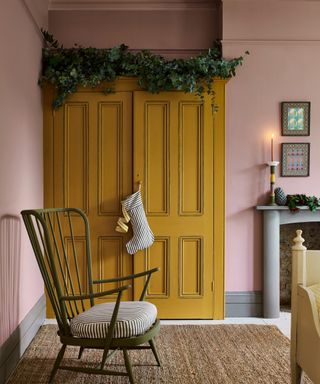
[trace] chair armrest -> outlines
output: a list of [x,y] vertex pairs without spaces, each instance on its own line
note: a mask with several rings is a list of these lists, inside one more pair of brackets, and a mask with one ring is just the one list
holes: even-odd
[[95,293],[91,294],[77,295],[67,296],[63,296],[59,299],[62,301],[73,301],[89,299],[93,298],[100,297],[113,294],[115,293],[119,293],[131,287],[131,285],[126,285],[115,289],[109,290],[102,292]]
[[107,279],[95,280],[94,279],[93,284],[105,283],[109,283],[122,281],[134,279],[140,277],[142,277],[147,275],[151,275],[151,274],[160,270],[160,268],[154,268],[149,270],[135,274],[132,274],[127,276],[116,278]]
[[141,295],[139,300],[142,301],[144,300],[148,287],[150,280],[152,274],[160,270],[160,268],[154,268],[149,270],[135,274],[130,275],[122,277],[109,279],[95,280],[93,282],[94,284],[103,283],[108,283],[129,280],[145,276],[147,276]]

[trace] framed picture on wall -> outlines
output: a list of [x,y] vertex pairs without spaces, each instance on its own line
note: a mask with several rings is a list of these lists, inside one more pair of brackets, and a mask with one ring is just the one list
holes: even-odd
[[310,136],[310,102],[281,102],[281,116],[282,136]]
[[282,143],[281,166],[281,176],[288,177],[305,177],[309,176],[310,152],[310,143]]

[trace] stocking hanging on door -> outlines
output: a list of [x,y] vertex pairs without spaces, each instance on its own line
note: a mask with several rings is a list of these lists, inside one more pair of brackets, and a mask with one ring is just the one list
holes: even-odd
[[124,209],[130,217],[133,230],[133,237],[126,245],[127,250],[129,254],[133,254],[140,250],[150,247],[154,241],[154,235],[149,226],[145,213],[144,209],[140,190],[139,190],[128,197],[123,201],[121,203]]

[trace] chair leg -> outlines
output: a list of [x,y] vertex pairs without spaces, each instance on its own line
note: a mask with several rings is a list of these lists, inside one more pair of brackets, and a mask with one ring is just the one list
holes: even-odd
[[125,362],[126,369],[129,377],[130,384],[134,384],[133,374],[132,372],[132,368],[128,353],[127,349],[123,349],[123,353]]
[[55,376],[61,362],[61,359],[62,361],[66,349],[66,345],[64,343],[61,348],[55,361],[54,366],[51,372],[51,374],[49,380],[49,384],[53,383],[53,380]]
[[79,351],[78,358],[79,359],[81,359],[83,352],[85,348],[82,346],[81,346]]
[[291,375],[291,383],[294,384],[301,384],[302,380],[302,371],[301,367],[297,364],[296,363],[292,370]]
[[157,352],[157,350],[154,342],[152,338],[150,341],[149,339],[149,343],[153,353],[158,364],[158,366],[161,366],[161,364],[159,356]]

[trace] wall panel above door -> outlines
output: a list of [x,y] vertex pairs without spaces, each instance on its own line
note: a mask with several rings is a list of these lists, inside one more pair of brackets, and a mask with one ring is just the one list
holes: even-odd
[[122,0],[50,0],[49,10],[84,10],[88,11],[91,10],[106,10],[110,11],[129,10],[164,10],[173,9],[177,10],[194,9],[216,9],[220,3],[218,0],[168,0]]

